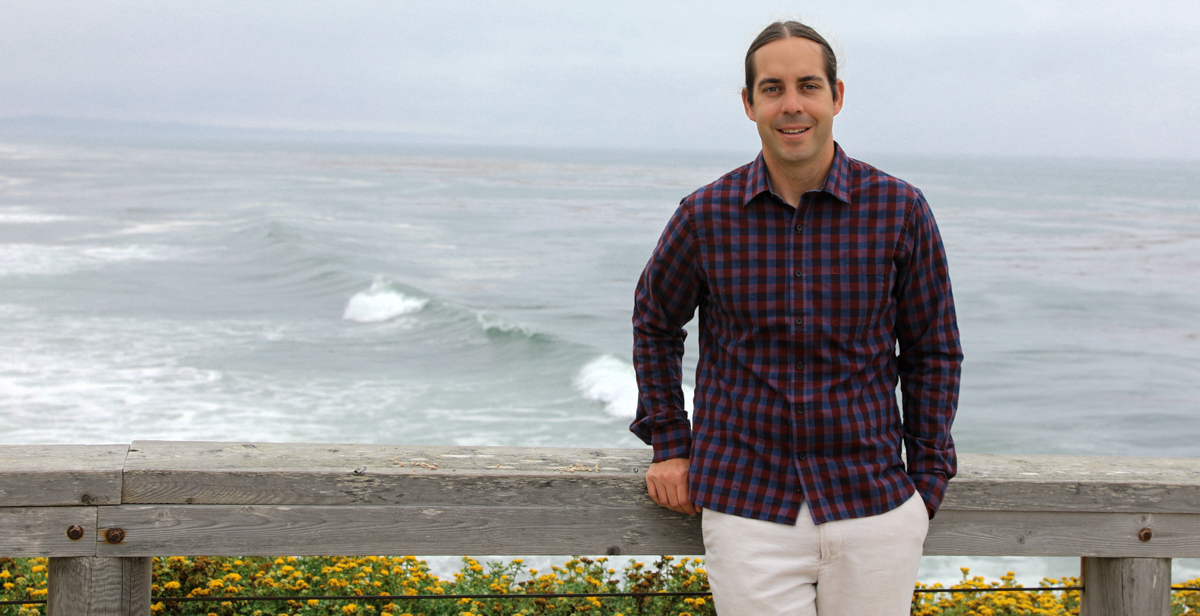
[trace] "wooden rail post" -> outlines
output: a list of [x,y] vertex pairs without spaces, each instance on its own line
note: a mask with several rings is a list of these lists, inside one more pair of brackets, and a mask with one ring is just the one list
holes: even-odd
[[150,616],[152,557],[73,557],[59,558],[49,558],[47,616]]
[[1084,589],[1081,599],[1081,616],[1171,616],[1170,598],[1171,558],[1106,558],[1090,557],[1083,559],[1081,570]]

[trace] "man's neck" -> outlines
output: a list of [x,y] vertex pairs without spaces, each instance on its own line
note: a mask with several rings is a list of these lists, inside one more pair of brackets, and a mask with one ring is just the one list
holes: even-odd
[[764,159],[772,191],[790,205],[798,208],[803,194],[809,191],[818,190],[823,187],[831,169],[834,156],[834,149],[831,144],[827,155],[817,164],[792,164],[776,161],[764,150]]

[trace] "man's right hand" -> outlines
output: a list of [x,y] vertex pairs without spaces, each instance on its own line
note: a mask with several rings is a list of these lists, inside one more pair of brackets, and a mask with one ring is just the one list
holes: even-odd
[[646,478],[649,495],[655,503],[674,511],[690,515],[694,515],[700,511],[690,500],[689,493],[689,458],[674,458],[651,464],[646,474]]

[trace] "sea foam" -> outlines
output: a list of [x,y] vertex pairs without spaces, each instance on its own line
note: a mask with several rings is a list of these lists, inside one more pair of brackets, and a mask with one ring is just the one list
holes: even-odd
[[378,277],[367,291],[360,292],[351,297],[344,310],[343,319],[364,323],[374,323],[386,321],[402,315],[420,311],[428,303],[429,299],[411,297],[391,287],[390,283]]
[[[601,402],[605,405],[605,411],[616,417],[635,417],[638,399],[638,389],[633,365],[610,355],[604,355],[584,365],[575,379],[575,387],[585,398]],[[686,410],[691,413],[694,389],[685,384],[683,388]]]
[[150,262],[185,259],[191,252],[175,246],[161,245],[71,246],[31,244],[0,244],[0,276],[15,275],[56,275],[101,268],[108,265],[135,262]]

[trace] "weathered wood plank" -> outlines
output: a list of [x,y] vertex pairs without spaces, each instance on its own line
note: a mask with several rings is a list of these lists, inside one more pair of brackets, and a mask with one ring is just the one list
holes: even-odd
[[1164,513],[1200,512],[1200,459],[1178,458],[1073,456],[1020,456],[977,454],[960,454],[959,475],[950,482],[942,507],[947,510],[987,510]]
[[49,562],[47,616],[149,616],[151,603],[152,558],[101,558],[85,557],[81,558],[51,558]]
[[287,504],[302,505],[563,506],[617,507],[651,504],[645,490],[644,473],[650,462],[650,450],[468,447],[417,447],[251,443],[206,443],[134,442],[126,468],[123,499],[126,504]]
[[95,505],[120,504],[122,471],[129,445],[0,445],[0,507]]
[[[135,441],[125,470],[124,503],[202,504],[403,505],[470,506],[474,505],[619,507],[646,502],[643,475],[650,461],[649,449],[588,449],[342,445]],[[1200,459],[1050,456],[961,455],[959,476],[952,481],[942,508],[947,511],[1049,511],[1153,513],[1183,513],[1200,511]]]
[[[698,520],[651,508],[611,508],[599,512],[590,509],[555,508],[356,506],[347,507],[273,506],[126,506],[100,509],[100,531],[113,525],[126,531],[126,541],[119,545],[98,544],[98,555],[164,555],[181,553],[201,555],[304,554],[324,555],[386,554],[458,555],[467,553],[505,555],[621,552],[627,554],[702,554]],[[926,555],[1162,557],[1200,557],[1200,516],[1180,514],[1093,514],[1029,512],[943,512],[933,522],[925,546]],[[1143,528],[1152,528],[1153,540],[1144,543],[1137,536]]]
[[[1159,514],[941,511],[931,523],[924,549],[925,555],[1005,556],[1069,556],[1167,558],[1194,558],[1200,556],[1200,514]],[[1149,541],[1141,541],[1139,534],[1143,528],[1150,528],[1153,536]]]
[[1081,616],[1170,616],[1172,612],[1170,583],[1171,575],[1171,559],[1143,558],[1084,558],[1082,570],[1083,584],[1085,588],[1081,596]]
[[[65,507],[19,508],[0,508],[0,556],[11,557],[88,556],[94,556],[96,549],[97,507]],[[69,538],[67,532],[71,526],[79,526],[83,533],[77,541]]]
[[117,526],[125,531],[125,540],[119,544],[97,543],[98,556],[202,555],[434,555],[699,554],[703,552],[698,517],[691,518],[659,508],[611,508],[600,511],[570,508],[350,506],[126,506],[102,508],[99,521],[100,531]]

